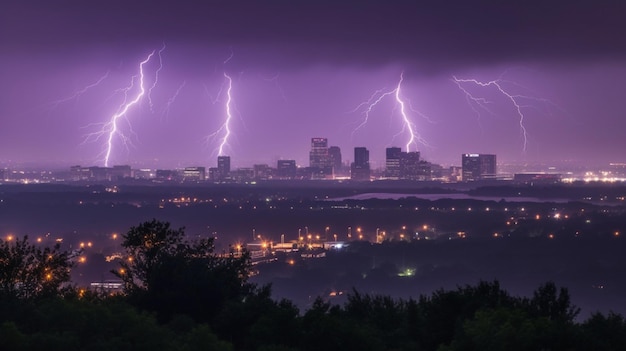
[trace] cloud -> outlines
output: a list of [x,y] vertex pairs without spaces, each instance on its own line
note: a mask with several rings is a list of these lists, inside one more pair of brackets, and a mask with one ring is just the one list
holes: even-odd
[[248,54],[239,56],[240,62],[249,56],[247,64],[289,67],[314,64],[350,65],[383,65],[393,63],[420,66],[427,70],[438,70],[461,66],[488,65],[514,61],[624,59],[626,52],[626,41],[621,34],[626,32],[626,3],[619,1],[588,2],[542,1],[507,2],[497,1],[325,1],[163,1],[126,1],[114,0],[103,2],[65,1],[56,2],[38,1],[15,2],[6,6],[0,18],[1,39],[10,50],[31,53],[40,50],[80,50],[93,46],[108,46],[114,50],[156,44],[164,40],[204,48],[235,46]]

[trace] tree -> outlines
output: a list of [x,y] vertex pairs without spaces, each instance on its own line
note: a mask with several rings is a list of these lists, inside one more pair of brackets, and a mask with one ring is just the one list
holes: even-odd
[[548,282],[541,286],[534,292],[533,297],[530,301],[530,309],[534,315],[548,318],[549,320],[567,323],[571,323],[581,310],[571,303],[569,292],[566,288],[562,287],[557,291],[556,285],[552,282]]
[[76,264],[72,259],[75,255],[70,252],[60,250],[60,244],[55,244],[52,248],[46,247],[42,249],[28,242],[28,237],[26,236],[21,239],[8,240],[4,241],[0,240],[0,296],[7,297],[26,299],[58,295],[61,289],[70,279],[70,269]]
[[240,301],[254,290],[252,285],[247,283],[250,260],[246,251],[241,257],[229,256],[221,256],[214,254],[214,239],[210,238],[188,241],[182,228],[175,230],[170,228],[170,223],[153,220],[131,228],[123,237],[122,245],[128,254],[120,264],[120,268],[112,272],[123,281],[125,291],[133,304],[157,312],[160,319],[168,319],[177,314],[186,314],[201,322],[208,321],[219,313],[227,301],[234,300]]

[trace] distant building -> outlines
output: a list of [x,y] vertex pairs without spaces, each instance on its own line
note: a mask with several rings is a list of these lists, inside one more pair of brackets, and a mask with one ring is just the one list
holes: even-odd
[[337,175],[342,173],[342,157],[340,148],[337,146],[330,146],[328,149],[329,161],[332,168],[333,175]]
[[490,154],[462,154],[462,177],[463,181],[472,181],[490,179],[496,179],[496,155]]
[[430,180],[434,177],[440,177],[442,172],[440,166],[421,160],[421,156],[419,151],[409,152],[402,152],[400,147],[391,147],[386,149],[386,160],[384,177],[388,179],[417,180]]
[[332,177],[332,167],[329,154],[327,138],[311,138],[311,149],[309,155],[310,167],[312,172],[311,177],[314,179],[324,179]]
[[266,164],[255,164],[254,166],[253,164],[254,174],[254,179],[259,180],[267,180],[272,178],[273,176],[273,170]]
[[89,181],[109,181],[110,179],[110,173],[108,168],[104,167],[92,166],[94,167],[89,167],[90,175]]
[[553,184],[560,183],[563,175],[556,173],[550,173],[538,172],[536,173],[528,172],[526,173],[518,173],[514,174],[514,179],[512,180],[516,183],[529,184]]
[[386,149],[386,157],[385,178],[392,179],[400,179],[401,175],[401,164],[402,152],[400,147],[391,147]]
[[369,181],[370,179],[369,151],[364,147],[354,147],[354,161],[351,167],[351,179],[361,181]]
[[182,172],[182,176],[184,181],[202,181],[206,180],[206,168],[204,167],[185,167]]
[[85,181],[90,180],[91,176],[91,171],[89,167],[83,167],[79,165],[75,165],[77,166],[71,166],[70,169],[70,179],[73,181]]
[[144,179],[142,180],[155,179],[156,177],[156,171],[152,169],[137,169],[133,171],[134,175],[134,178],[137,179]]
[[117,165],[110,169],[108,170],[109,174],[108,178],[111,180],[120,180],[128,178],[131,178],[132,174],[132,171],[130,165]]
[[243,182],[250,181],[254,179],[254,169],[252,168],[238,168],[238,169],[231,171],[230,174],[229,178],[236,182]]
[[178,180],[178,173],[174,170],[157,169],[156,172],[156,180],[163,181],[173,181]]
[[219,171],[217,167],[210,167],[208,171],[208,179],[212,181],[218,181],[219,179]]
[[295,179],[296,177],[297,169],[295,160],[277,160],[277,177],[280,179]]
[[401,156],[400,165],[400,178],[408,180],[421,180],[421,176],[423,172],[421,168],[420,159],[420,152],[416,151],[412,152],[403,152]]
[[231,161],[230,156],[218,156],[217,163],[217,180],[224,180],[230,177],[231,167]]

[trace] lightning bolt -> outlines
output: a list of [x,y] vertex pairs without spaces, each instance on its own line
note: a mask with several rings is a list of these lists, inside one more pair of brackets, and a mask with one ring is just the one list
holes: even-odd
[[168,118],[171,106],[175,101],[183,88],[185,87],[187,81],[183,81],[175,92],[168,100],[166,104],[166,106],[163,112],[163,116],[164,115],[166,119]]
[[354,137],[355,133],[367,124],[370,118],[370,114],[376,106],[388,96],[393,96],[395,100],[394,112],[398,108],[402,120],[403,126],[400,132],[395,135],[394,138],[403,133],[408,132],[409,138],[406,144],[406,149],[408,153],[413,144],[417,149],[417,143],[427,146],[429,145],[416,130],[416,126],[412,121],[407,110],[412,112],[429,121],[432,122],[426,115],[416,110],[411,106],[410,101],[405,98],[401,93],[404,77],[404,73],[401,73],[399,81],[394,89],[385,91],[384,89],[376,90],[367,101],[363,102],[350,112],[354,113],[358,111],[363,111],[364,119],[352,132],[352,137]]
[[159,72],[162,70],[163,66],[162,57],[162,53],[165,49],[166,47],[164,43],[163,46],[158,52],[159,64],[159,66],[155,73],[155,77],[154,81],[152,85],[148,90],[147,95],[149,103],[150,111],[154,114],[153,103],[151,96],[152,90],[155,88],[158,83]]
[[467,85],[472,85],[484,88],[493,87],[500,94],[510,101],[515,110],[522,140],[522,150],[525,154],[528,144],[528,133],[525,124],[526,116],[523,111],[523,108],[532,106],[525,105],[524,102],[530,100],[546,103],[556,106],[553,103],[546,99],[530,96],[518,94],[514,94],[504,87],[502,83],[507,83],[516,84],[503,79],[501,75],[498,79],[487,81],[481,81],[477,79],[460,79],[453,75],[452,80],[463,93],[469,106],[477,115],[479,119],[482,110],[495,116],[495,113],[488,108],[487,104],[492,103],[487,98],[475,95],[467,88]]
[[223,62],[224,65],[228,63],[234,56],[234,52],[231,46],[231,53]]
[[108,71],[103,75],[95,82],[85,86],[84,88],[76,91],[71,95],[65,98],[52,102],[51,108],[54,109],[60,105],[64,103],[68,102],[72,100],[77,100],[85,93],[92,88],[97,86],[109,76],[110,71]]
[[[223,132],[224,134],[221,139],[220,144],[218,150],[218,156],[224,156],[224,149],[228,144],[228,139],[231,133],[230,122],[232,118],[232,78],[226,73],[222,73],[226,80],[226,92],[227,100],[225,104],[226,111],[226,118],[224,122],[218,130],[208,136],[207,139],[210,140],[216,137]],[[218,99],[221,94],[223,87],[218,94]],[[216,99],[213,103],[214,103],[218,100]]]
[[280,73],[277,73],[276,75],[270,78],[261,78],[265,80],[265,81],[274,83],[274,84],[276,88],[280,94],[283,101],[287,102],[288,101],[283,88],[281,86],[279,82]]
[[[127,115],[128,111],[141,100],[146,93],[145,82],[144,67],[151,59],[156,54],[153,50],[144,60],[139,63],[139,74],[132,76],[130,84],[121,90],[124,94],[124,98],[116,113],[111,116],[108,122],[101,125],[101,129],[97,132],[91,133],[86,136],[85,142],[92,140],[96,141],[106,135],[106,140],[104,156],[104,166],[108,167],[111,154],[112,153],[114,137],[116,136],[120,137],[126,146],[130,142],[128,137],[120,131],[119,126],[120,120]],[[134,98],[129,101],[129,92],[135,87],[137,79],[139,82],[139,90]]]

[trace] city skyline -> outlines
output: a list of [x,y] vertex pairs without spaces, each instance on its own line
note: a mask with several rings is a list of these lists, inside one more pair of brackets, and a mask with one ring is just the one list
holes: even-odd
[[[498,162],[597,164],[626,162],[623,113],[621,81],[626,78],[626,44],[619,34],[626,31],[624,3],[607,3],[603,5],[530,2],[522,4],[495,4],[485,1],[444,5],[372,1],[336,4],[325,1],[295,5],[279,1],[226,3],[185,1],[176,5],[166,1],[85,5],[76,1],[63,1],[64,6],[49,5],[41,0],[2,5],[0,17],[0,41],[5,49],[0,56],[0,90],[0,162],[103,166],[110,155],[110,163],[172,168],[193,165],[213,166],[217,156],[230,155],[235,168],[257,163],[275,165],[278,160],[295,160],[298,165],[307,165],[310,137],[323,136],[349,160],[353,147],[367,147],[372,168],[385,167],[385,149],[394,146],[420,152],[424,159],[445,165],[458,165],[462,153],[498,154]],[[124,137],[111,132],[113,119]]]

